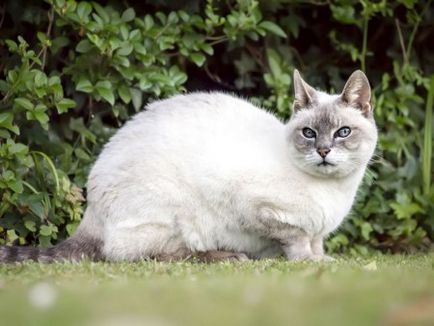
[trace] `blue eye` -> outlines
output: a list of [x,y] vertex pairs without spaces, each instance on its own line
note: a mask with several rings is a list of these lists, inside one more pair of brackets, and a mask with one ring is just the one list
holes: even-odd
[[351,132],[351,129],[348,127],[343,127],[341,128],[335,133],[335,137],[338,137],[345,138],[349,136]]
[[316,133],[312,129],[305,127],[307,128],[303,128],[302,132],[304,137],[309,138],[314,138],[316,137]]

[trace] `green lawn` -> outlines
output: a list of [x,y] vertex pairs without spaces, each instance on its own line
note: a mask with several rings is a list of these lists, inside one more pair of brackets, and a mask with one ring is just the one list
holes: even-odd
[[292,263],[282,260],[269,260],[244,263],[220,263],[207,265],[199,263],[164,263],[150,262],[113,264],[105,263],[70,263],[46,265],[33,263],[0,266],[0,325],[9,325],[307,325],[434,325],[434,254],[421,256],[380,256],[367,259],[343,257],[332,263]]

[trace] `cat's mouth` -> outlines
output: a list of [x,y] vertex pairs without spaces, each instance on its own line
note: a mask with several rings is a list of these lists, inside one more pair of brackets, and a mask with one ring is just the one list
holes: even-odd
[[335,166],[335,164],[333,164],[324,160],[322,162],[317,165],[320,166]]

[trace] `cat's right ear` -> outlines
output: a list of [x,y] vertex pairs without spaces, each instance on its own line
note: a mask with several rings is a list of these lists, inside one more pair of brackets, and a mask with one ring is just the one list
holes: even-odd
[[341,97],[345,104],[360,109],[365,116],[367,116],[372,112],[372,108],[370,103],[371,99],[371,90],[370,85],[368,79],[364,73],[360,70],[356,70],[349,78],[344,87]]
[[294,71],[293,80],[295,96],[293,107],[294,112],[300,109],[308,107],[313,101],[315,97],[316,92],[314,88],[307,84],[302,78],[298,70],[296,68]]

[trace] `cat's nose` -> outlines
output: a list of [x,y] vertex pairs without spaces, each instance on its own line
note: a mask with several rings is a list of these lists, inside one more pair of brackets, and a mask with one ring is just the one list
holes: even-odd
[[319,155],[323,158],[325,158],[327,155],[331,150],[330,148],[318,148],[317,151]]

